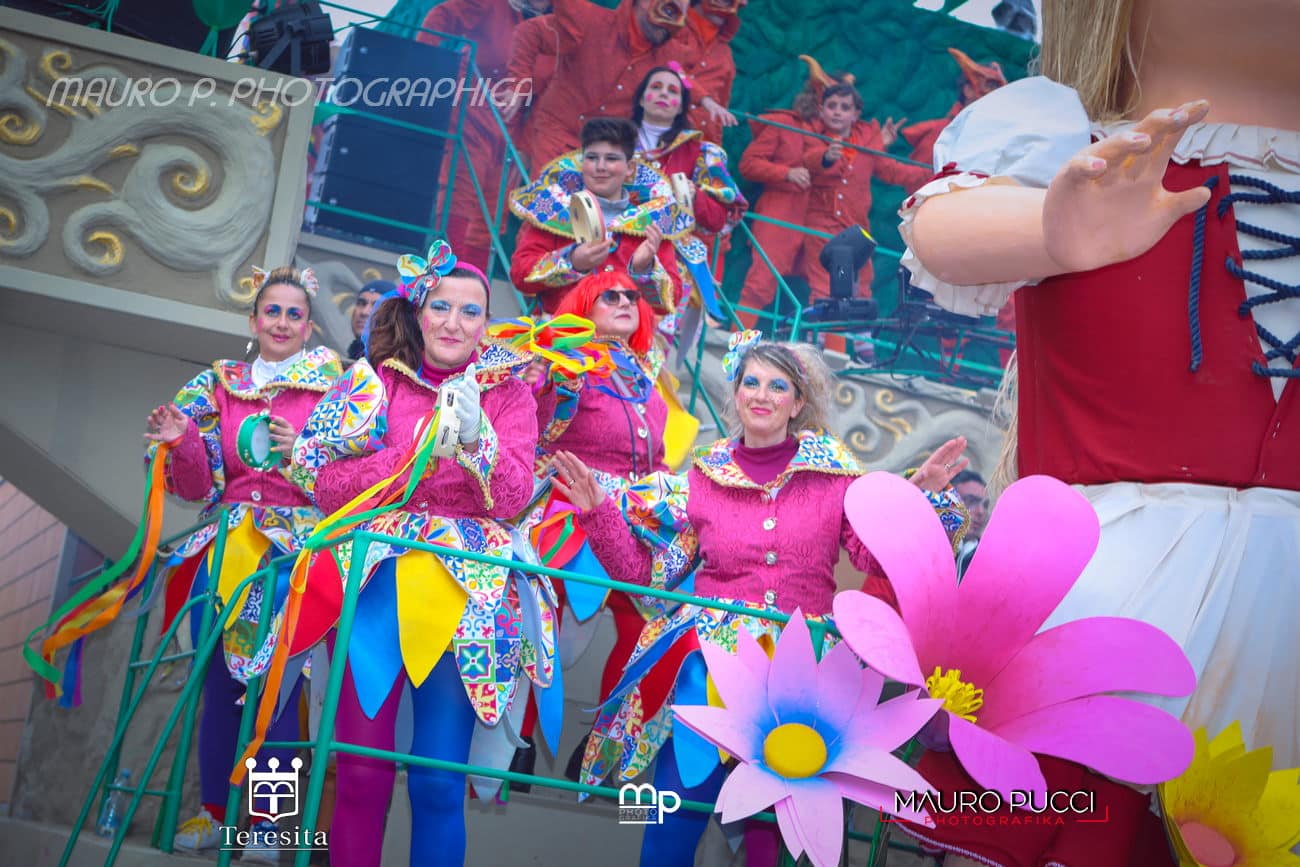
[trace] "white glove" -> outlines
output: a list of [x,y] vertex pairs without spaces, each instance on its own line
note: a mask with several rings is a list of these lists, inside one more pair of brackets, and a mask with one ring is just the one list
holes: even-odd
[[447,383],[444,387],[452,393],[451,407],[459,419],[459,440],[464,446],[478,442],[480,431],[482,414],[481,407],[481,390],[476,379],[475,365],[470,364],[463,376]]

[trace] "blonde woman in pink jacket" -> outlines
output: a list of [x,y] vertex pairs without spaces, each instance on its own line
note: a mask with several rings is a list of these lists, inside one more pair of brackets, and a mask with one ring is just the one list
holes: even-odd
[[[644,585],[688,590],[761,613],[802,611],[808,617],[827,620],[836,586],[834,571],[842,548],[867,576],[866,589],[893,601],[879,566],[851,530],[843,509],[845,488],[864,470],[840,438],[826,430],[831,376],[816,348],[807,345],[761,342],[757,331],[734,334],[723,366],[733,386],[734,433],[700,450],[685,474],[657,473],[636,481],[619,497],[607,496],[588,467],[569,451],[556,454],[557,486],[581,512],[579,520],[598,559],[613,579]],[[772,621],[684,604],[647,623],[623,677],[601,709],[585,755],[582,782],[596,784],[617,767],[620,782],[635,778],[659,755],[654,784],[691,800],[714,801],[724,778],[717,751],[687,730],[672,730],[671,704],[706,702],[705,667],[698,643],[704,640],[733,650],[739,629],[774,640],[780,627]],[[641,858],[642,865],[691,865],[709,814],[681,811],[646,829]],[[960,456],[966,442],[958,437],[938,449],[912,479],[929,494],[951,535],[959,541],[965,526],[965,513],[947,481],[967,464]]]

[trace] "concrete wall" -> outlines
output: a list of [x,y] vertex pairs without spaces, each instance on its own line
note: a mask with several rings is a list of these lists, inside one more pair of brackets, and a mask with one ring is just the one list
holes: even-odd
[[60,558],[67,532],[61,523],[26,496],[10,481],[0,478],[0,815],[6,814],[11,800],[24,733],[34,693],[34,679],[22,656],[22,645],[29,633],[47,618],[58,578]]

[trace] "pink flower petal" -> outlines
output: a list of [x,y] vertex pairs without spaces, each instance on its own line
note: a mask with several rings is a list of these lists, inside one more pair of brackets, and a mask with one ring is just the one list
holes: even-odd
[[998,792],[1006,802],[1011,800],[1011,791],[1032,792],[1036,803],[1043,803],[1046,797],[1046,783],[1037,760],[1027,747],[990,732],[948,712],[949,737],[955,753],[963,768],[981,787]]
[[715,811],[721,814],[721,822],[728,823],[742,819],[767,809],[789,794],[783,779],[755,765],[742,762],[736,766],[726,778],[717,797]]
[[927,790],[931,787],[916,770],[889,752],[861,744],[854,744],[850,748],[841,750],[826,766],[822,773],[844,775],[902,791]]
[[818,670],[809,628],[800,609],[796,608],[776,643],[767,681],[767,701],[778,723],[806,721],[813,716],[817,701]]
[[[766,698],[766,669],[759,676],[741,655],[729,653],[723,648],[709,641],[701,641],[700,648],[709,674],[725,707],[760,726],[766,726],[771,717]],[[743,627],[738,633],[749,636]]]
[[760,682],[766,683],[771,661],[767,653],[755,638],[745,628],[737,631],[737,642],[736,649],[738,658],[750,671],[754,677],[759,678]]
[[847,644],[873,669],[896,681],[915,686],[924,684],[925,678],[920,669],[908,625],[887,603],[859,591],[843,591],[833,598],[833,613],[836,625]]
[[1044,708],[997,727],[996,735],[1033,752],[1055,756],[1083,764],[1107,776],[1137,784],[1156,784],[1176,777],[1188,767],[1193,756],[1194,740],[1187,727],[1170,714],[1154,706],[1116,696],[1093,696]]
[[903,618],[910,632],[917,656],[923,664],[942,656],[950,645],[949,634],[956,617],[957,585],[954,559],[950,542],[931,504],[918,487],[892,473],[873,472],[852,482],[845,493],[845,513],[858,537],[883,567],[896,595]]
[[855,732],[861,741],[888,752],[897,749],[918,734],[921,729],[942,708],[943,700],[921,698],[922,692],[912,691],[875,707],[870,713],[858,716],[860,721]]
[[[837,867],[843,844],[844,814],[840,789],[836,784],[818,777],[812,777],[801,780],[787,782],[791,796],[778,803],[778,822],[789,847],[794,855],[786,827],[787,823],[793,826],[801,847],[815,867]],[[787,821],[783,823],[781,806],[788,811]]]
[[985,687],[985,704],[979,712],[979,725],[992,730],[1022,715],[1049,706],[1099,693],[1138,692],[1174,696],[1189,695],[1196,687],[1195,672],[1180,646],[1155,626],[1127,618],[1097,617],[1066,623],[1035,635]]
[[[919,810],[909,807],[896,796],[900,794],[896,789],[844,774],[829,772],[822,774],[824,778],[836,784],[840,788],[842,796],[865,806],[876,809],[883,813],[897,816],[908,821],[934,827],[934,823],[927,810]],[[935,790],[925,779],[919,777],[921,785],[902,792],[903,797],[913,791],[922,792]]]
[[724,751],[744,761],[752,761],[761,754],[764,732],[749,718],[741,715],[730,709],[695,705],[675,705],[671,706],[677,720]]
[[961,616],[953,621],[950,637],[953,654],[950,659],[933,659],[921,653],[922,666],[934,664],[961,669],[964,680],[987,684],[1039,629],[1076,581],[1095,551],[1099,535],[1099,520],[1090,503],[1078,492],[1057,479],[1046,476],[1029,476],[1014,483],[1001,495],[958,592]]
[[791,801],[788,797],[774,804],[773,810],[776,816],[778,827],[784,844],[793,858],[797,861],[807,847],[803,835],[803,831],[793,810]]
[[837,736],[848,727],[858,706],[863,686],[863,668],[851,648],[843,643],[836,645],[822,657],[817,669],[817,708],[820,721],[829,728],[830,732],[822,732],[827,737]]

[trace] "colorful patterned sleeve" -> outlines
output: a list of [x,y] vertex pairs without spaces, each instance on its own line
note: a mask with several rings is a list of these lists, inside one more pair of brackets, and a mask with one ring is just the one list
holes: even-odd
[[729,225],[733,225],[740,219],[748,204],[728,170],[726,153],[718,146],[709,142],[704,142],[697,158],[692,180],[703,196],[697,196],[694,205],[696,221],[703,230],[713,233],[719,232]]
[[575,269],[569,257],[577,245],[571,243],[542,255],[537,259],[526,277],[527,282],[554,288],[560,288],[569,286],[581,279],[584,275]]
[[656,473],[632,483],[621,496],[607,499],[597,508],[578,516],[593,551],[610,576],[616,580],[663,589],[672,589],[689,575],[698,563],[698,538],[686,512],[689,487],[686,474]]
[[289,476],[328,515],[369,485],[352,490],[360,481],[353,478],[358,467],[350,465],[345,472],[337,472],[333,465],[341,458],[377,458],[382,466],[367,467],[377,473],[370,484],[391,474],[397,467],[393,466],[384,474],[382,470],[399,458],[398,454],[383,454],[382,440],[387,430],[387,396],[383,382],[366,360],[362,358],[338,379],[313,410],[294,445]]
[[666,239],[661,244],[658,252],[654,259],[652,268],[646,272],[634,272],[629,269],[629,275],[646,296],[647,300],[656,311],[665,314],[675,312],[677,299],[681,296],[681,279],[677,272],[677,261],[672,242]]
[[548,391],[550,395],[545,404],[547,418],[543,419],[543,404],[539,400],[539,429],[541,433],[539,446],[545,450],[567,430],[578,411],[580,398],[585,379],[580,378],[555,383]]
[[[168,492],[184,500],[212,504],[219,502],[224,492],[224,463],[221,445],[220,410],[216,397],[217,381],[215,372],[209,368],[193,378],[178,393],[173,402],[191,421],[183,438],[168,454],[165,478]],[[151,443],[146,450],[146,461],[152,460],[157,450],[157,444]]]

